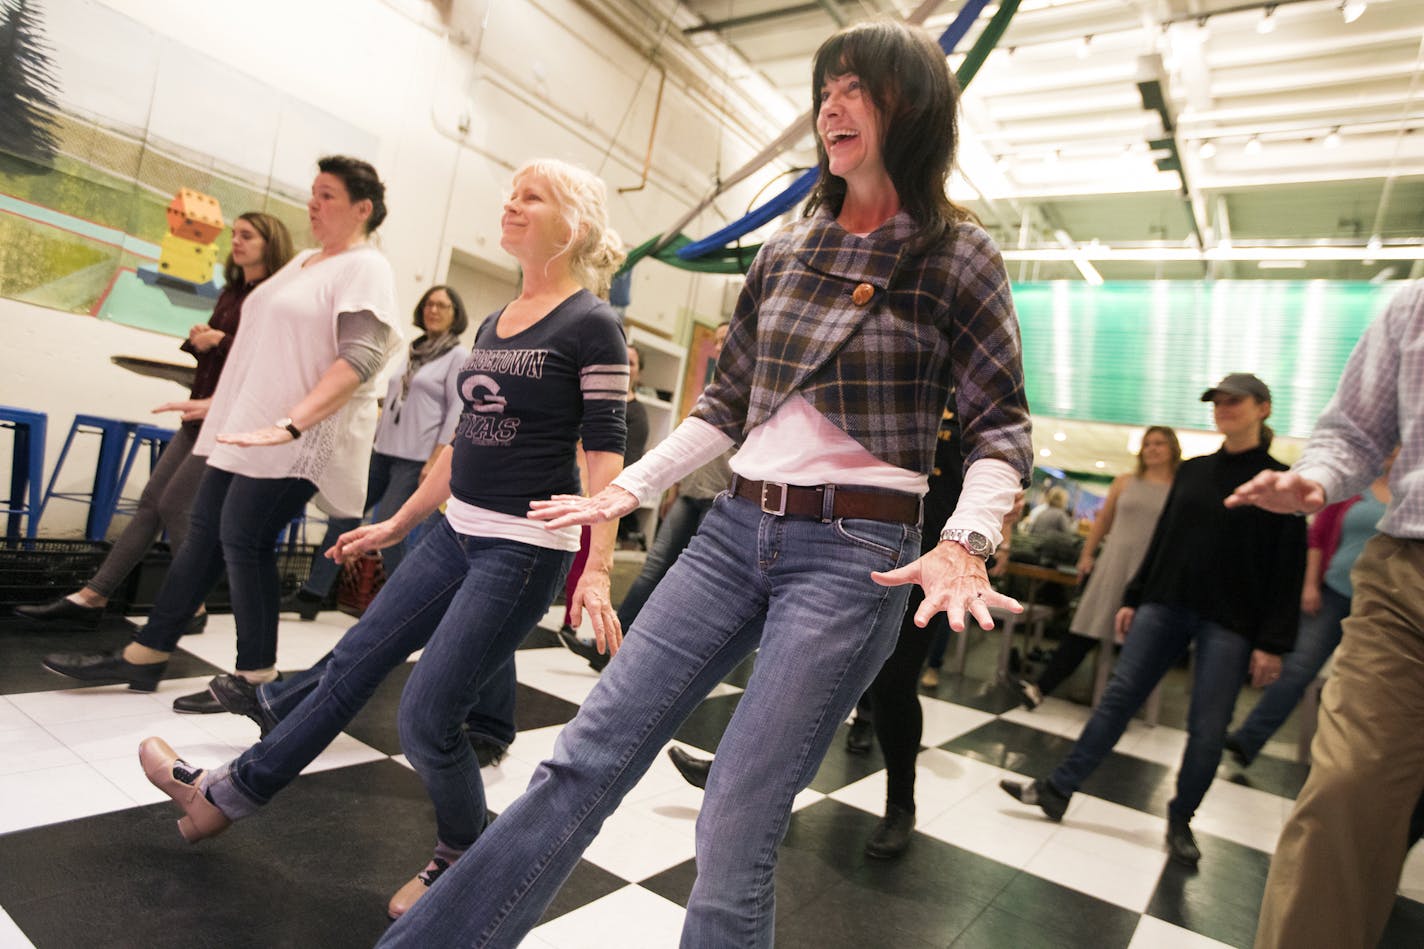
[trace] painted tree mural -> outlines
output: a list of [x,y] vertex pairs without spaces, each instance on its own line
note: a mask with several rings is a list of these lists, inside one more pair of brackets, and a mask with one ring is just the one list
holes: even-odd
[[55,97],[58,91],[38,4],[32,0],[0,0],[0,150],[36,162],[48,163],[55,154],[56,144],[51,113],[57,106]]

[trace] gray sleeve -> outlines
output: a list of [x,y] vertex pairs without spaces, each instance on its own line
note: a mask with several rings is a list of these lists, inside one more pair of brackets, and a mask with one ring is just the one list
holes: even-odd
[[369,380],[384,364],[388,355],[387,344],[392,330],[373,313],[367,310],[338,313],[337,321],[338,357],[347,361],[355,371],[362,382]]

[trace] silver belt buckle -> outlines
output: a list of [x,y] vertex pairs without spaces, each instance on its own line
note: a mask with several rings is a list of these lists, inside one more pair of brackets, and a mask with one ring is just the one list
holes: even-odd
[[[785,516],[787,497],[787,485],[784,483],[764,481],[762,485],[760,506],[763,513],[779,516]],[[768,499],[770,489],[776,489],[779,493],[774,507]]]

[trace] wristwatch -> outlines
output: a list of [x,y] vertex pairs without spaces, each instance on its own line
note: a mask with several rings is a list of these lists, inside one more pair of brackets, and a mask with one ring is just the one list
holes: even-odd
[[995,547],[987,536],[975,531],[959,528],[944,528],[940,534],[940,539],[958,543],[972,555],[986,559],[994,553]]
[[294,440],[299,439],[302,434],[301,430],[297,428],[290,417],[286,417],[278,420],[273,424],[277,427],[286,429],[291,435]]

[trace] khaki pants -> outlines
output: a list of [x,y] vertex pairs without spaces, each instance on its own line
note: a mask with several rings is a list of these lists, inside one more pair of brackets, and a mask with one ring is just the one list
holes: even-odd
[[1378,535],[1367,543],[1352,572],[1354,595],[1332,674],[1323,691],[1309,777],[1283,832],[1271,863],[1256,942],[1257,949],[1339,949],[1376,947],[1391,912],[1405,855],[1410,815],[1424,787],[1424,542]]

